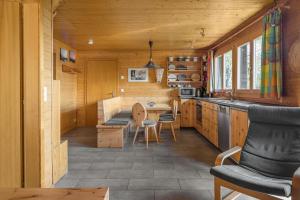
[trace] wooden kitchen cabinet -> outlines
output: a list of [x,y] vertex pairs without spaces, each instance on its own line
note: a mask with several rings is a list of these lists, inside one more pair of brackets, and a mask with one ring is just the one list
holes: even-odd
[[181,127],[194,127],[194,125],[196,114],[196,101],[192,99],[181,99],[181,104],[180,108],[181,116]]
[[212,143],[217,147],[218,147],[218,105],[211,103],[206,102],[202,102],[202,133],[204,137],[205,137]]
[[[248,117],[248,113],[245,111],[243,111],[235,109],[231,109],[231,121],[231,147],[233,147],[238,146],[243,147],[245,141],[247,136],[249,123]],[[234,160],[239,161],[240,159],[240,154],[235,154],[237,155],[233,156]]]

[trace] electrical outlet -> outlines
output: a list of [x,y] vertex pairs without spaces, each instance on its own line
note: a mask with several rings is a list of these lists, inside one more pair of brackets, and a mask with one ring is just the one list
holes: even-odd
[[125,91],[122,87],[121,92],[122,93],[126,92]]

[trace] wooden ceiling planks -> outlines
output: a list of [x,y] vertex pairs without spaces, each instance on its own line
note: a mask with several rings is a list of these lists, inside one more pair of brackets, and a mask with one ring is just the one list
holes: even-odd
[[[77,0],[64,0],[56,10],[57,14],[54,20],[54,37],[68,44],[77,49],[84,50],[143,50],[148,48],[147,42],[150,38],[155,41],[154,48],[159,50],[203,48],[209,46],[243,22],[265,7],[273,2],[273,0],[189,0],[187,1],[179,0]],[[87,43],[91,37],[94,41],[94,45],[90,47]],[[201,36],[202,27],[205,31],[205,37]]]

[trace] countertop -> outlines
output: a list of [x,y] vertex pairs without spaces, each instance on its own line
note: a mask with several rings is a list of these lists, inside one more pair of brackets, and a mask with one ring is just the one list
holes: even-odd
[[193,99],[197,100],[204,101],[217,104],[223,106],[227,106],[232,108],[236,108],[238,109],[247,111],[248,109],[251,105],[262,105],[254,102],[253,102],[237,100],[233,100],[233,101],[226,99],[222,98],[218,98],[200,97],[192,97],[190,98],[180,98],[183,99]]

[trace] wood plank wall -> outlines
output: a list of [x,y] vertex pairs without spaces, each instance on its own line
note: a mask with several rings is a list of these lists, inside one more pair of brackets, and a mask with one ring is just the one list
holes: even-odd
[[[284,71],[284,87],[285,95],[284,102],[291,103],[289,104],[300,106],[300,56],[299,48],[294,51],[292,50],[294,46],[300,46],[300,14],[299,10],[300,6],[300,0],[289,0],[290,10],[284,9],[283,12],[283,35],[284,39],[283,43]],[[296,60],[292,61],[292,59],[294,56]]]
[[60,80],[61,90],[61,133],[63,134],[71,130],[76,127],[77,121],[77,84],[78,78],[77,74],[72,74],[64,72],[62,72],[62,65],[64,65],[76,68],[78,64],[67,61],[68,62],[64,62],[60,60],[60,48],[63,48],[69,51],[70,50],[76,50],[65,44],[57,40],[54,40],[54,51],[55,59],[54,57],[55,67],[54,72],[55,80]]
[[22,187],[22,153],[21,128],[22,124],[21,119],[21,62],[20,23],[21,25],[20,16],[20,4],[16,1],[0,1],[0,78],[0,187]]
[[[85,72],[86,64],[88,60],[113,60],[117,61],[119,74],[118,76],[119,84],[119,88],[118,95],[132,99],[147,97],[150,99],[153,98],[158,98],[169,99],[173,95],[172,91],[174,90],[167,87],[167,60],[168,56],[201,56],[208,52],[204,50],[164,50],[160,51],[153,51],[153,58],[155,63],[165,68],[165,70],[163,78],[162,83],[156,83],[154,70],[149,70],[149,82],[145,83],[128,83],[128,68],[141,67],[145,65],[148,61],[149,57],[149,51],[79,51],[79,60],[80,66],[79,67],[81,71]],[[78,99],[77,103],[78,107],[78,111],[77,115],[78,119],[78,126],[85,126],[85,106],[86,100],[85,89],[86,85],[85,80],[86,73],[78,74],[78,92],[77,90]],[[124,93],[119,92],[122,89],[124,89]],[[121,79],[121,76],[124,76],[124,79]]]
[[23,69],[23,84],[24,106],[24,187],[35,187],[40,186],[41,178],[40,174],[41,168],[41,160],[40,156],[41,150],[41,124],[40,111],[40,74],[39,55],[40,51],[39,46],[39,4],[35,2],[23,3],[23,50],[24,54]]
[[[41,0],[40,3],[40,60],[40,70],[41,89],[42,91],[40,95],[41,103],[41,166],[41,187],[48,187],[52,186],[52,82],[53,78],[52,57],[52,2],[47,0]],[[47,94],[45,94],[45,89],[47,90]]]
[[[258,91],[244,91],[236,92],[235,96],[240,99],[251,100],[258,102],[275,104],[279,104],[295,106],[300,106],[300,58],[298,55],[298,61],[296,65],[296,69],[292,68],[291,63],[291,49],[292,45],[300,45],[300,37],[299,28],[300,14],[299,10],[300,2],[296,0],[290,0],[289,3],[291,9],[283,9],[283,68],[284,90],[284,97],[281,99],[261,98]],[[262,34],[262,21],[259,21],[250,27],[216,49],[215,50],[215,55],[220,55],[233,48],[233,85],[236,86],[237,60],[237,47],[244,43],[252,40]],[[218,96],[225,96],[225,93],[219,93]]]

